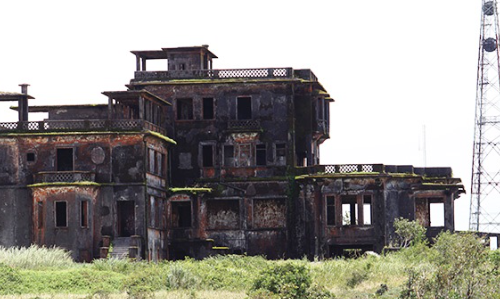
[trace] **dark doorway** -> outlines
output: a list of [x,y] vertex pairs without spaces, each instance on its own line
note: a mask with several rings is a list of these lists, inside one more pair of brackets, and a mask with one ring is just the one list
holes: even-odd
[[172,205],[172,223],[173,227],[178,228],[190,228],[191,226],[191,202],[173,202]]
[[57,151],[57,171],[72,171],[73,169],[73,148],[58,148]]
[[135,234],[135,201],[117,201],[118,219],[118,233],[120,237],[129,237]]

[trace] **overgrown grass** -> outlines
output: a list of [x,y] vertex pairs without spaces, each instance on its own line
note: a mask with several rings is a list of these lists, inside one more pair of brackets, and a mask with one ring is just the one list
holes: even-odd
[[[153,298],[198,298],[246,298],[255,286],[255,282],[263,279],[262,275],[272,275],[274,269],[286,268],[291,262],[305,275],[310,275],[310,285],[313,290],[323,290],[333,294],[338,298],[397,298],[406,285],[408,278],[408,269],[432,269],[432,251],[425,247],[414,246],[400,252],[379,256],[365,256],[355,259],[334,259],[310,262],[306,260],[292,261],[269,261],[262,257],[253,257],[232,255],[211,257],[200,261],[189,259],[181,261],[166,261],[158,263],[138,262],[113,259],[97,260],[90,264],[80,264],[72,262],[67,251],[55,248],[40,248],[33,246],[26,249],[10,249],[0,248],[0,295],[24,298],[107,298]],[[499,254],[493,254],[492,260],[500,261]],[[261,296],[252,298],[273,298]],[[314,298],[323,298],[321,294]]]
[[59,248],[49,248],[32,245],[32,246],[26,248],[22,247],[13,247],[7,248],[0,246],[0,263],[19,269],[25,269],[40,270],[53,268],[58,269],[73,267],[75,264],[72,259],[69,252]]

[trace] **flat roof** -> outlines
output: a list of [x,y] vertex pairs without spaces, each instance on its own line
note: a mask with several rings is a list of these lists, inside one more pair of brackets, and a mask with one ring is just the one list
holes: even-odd
[[182,47],[166,48],[162,48],[162,50],[135,50],[130,52],[144,59],[168,59],[169,52],[181,52],[202,50],[206,52],[212,58],[219,58],[215,54],[210,51],[207,46],[194,46],[190,47]]
[[164,103],[168,105],[172,105],[171,103],[164,99],[146,90],[130,90],[126,91],[106,91],[101,93],[111,98],[118,100],[137,100],[138,96],[140,96],[158,101]]
[[34,99],[34,97],[30,96],[31,95],[15,92],[4,92],[0,91],[0,101],[17,101],[20,99],[26,98],[29,99]]

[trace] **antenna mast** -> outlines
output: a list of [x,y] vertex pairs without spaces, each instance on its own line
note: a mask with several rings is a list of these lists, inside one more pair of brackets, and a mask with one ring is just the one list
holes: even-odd
[[499,40],[499,28],[497,6],[497,0],[482,0],[482,7],[477,76],[475,118],[473,157],[472,169],[469,229],[473,231],[490,232],[500,232],[500,65],[498,44]]

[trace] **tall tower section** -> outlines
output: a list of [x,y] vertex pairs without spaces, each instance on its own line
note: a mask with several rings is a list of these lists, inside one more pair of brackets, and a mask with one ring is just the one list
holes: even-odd
[[472,170],[469,226],[470,230],[485,232],[500,232],[500,85],[499,40],[499,31],[497,5],[497,0],[482,0],[482,6],[477,77],[473,157]]

